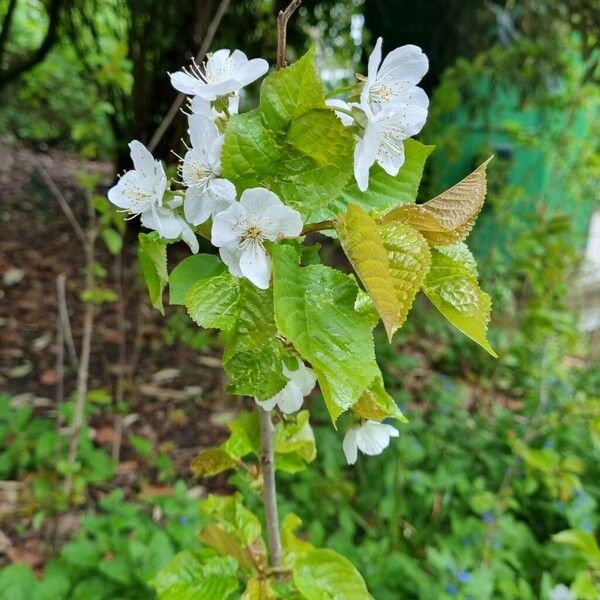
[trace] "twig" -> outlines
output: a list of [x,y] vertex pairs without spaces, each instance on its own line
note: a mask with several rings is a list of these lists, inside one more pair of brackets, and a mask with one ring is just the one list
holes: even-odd
[[[57,316],[56,323],[56,339],[57,351],[55,367],[57,375],[56,395],[55,397],[57,406],[62,405],[64,398],[64,337],[63,328],[60,316]],[[58,417],[57,419],[58,431],[61,427],[61,410],[57,410]]]
[[277,55],[277,60],[276,67],[278,70],[284,68],[287,64],[285,56],[286,51],[287,33],[287,25],[290,18],[295,11],[301,4],[301,0],[292,0],[285,10],[280,10],[277,17],[278,38]]
[[317,222],[304,226],[301,235],[305,235],[309,233],[316,232],[324,230],[333,229],[335,228],[335,224],[333,220],[327,220],[323,221]]
[[276,491],[273,439],[274,429],[269,412],[258,406],[261,440],[261,454],[260,459],[263,482],[263,501],[267,531],[267,539],[270,557],[270,566],[276,568],[280,566],[282,554],[281,538],[280,537]]
[[[208,51],[223,17],[229,6],[231,0],[221,0],[219,5],[208,28],[201,47],[197,55],[195,61],[201,63]],[[186,94],[179,93],[152,137],[148,146],[149,150],[153,152],[171,124],[184,101],[186,97]]]
[[[81,434],[85,421],[85,406],[88,390],[89,368],[95,311],[95,305],[91,302],[86,303],[83,325],[83,335],[81,345],[80,361],[78,366],[76,398],[70,436],[68,459],[69,470],[65,482],[64,490],[67,497],[71,494],[73,483],[73,469],[76,461]],[[85,279],[85,290],[93,289],[94,281],[94,275],[95,247],[97,232],[95,213],[89,194],[87,198],[88,217],[87,233],[85,237],[84,249],[86,258]]]
[[66,300],[66,276],[61,273],[56,278],[57,297],[59,312],[59,319],[61,324],[64,343],[65,343],[72,364],[76,369],[78,365],[78,358],[74,342]]
[[37,158],[33,158],[37,169],[46,184],[54,196],[81,243],[84,245],[86,244],[86,236],[83,229],[71,209],[66,199],[44,166]]
[[111,452],[112,459],[117,463],[119,462],[122,439],[123,427],[123,416],[120,412],[124,397],[124,389],[126,365],[126,337],[125,304],[123,295],[122,258],[122,249],[115,258],[114,267],[118,298],[117,305],[117,326],[119,334],[118,357],[118,371],[115,389],[115,397],[114,401],[115,411],[115,434],[113,440]]

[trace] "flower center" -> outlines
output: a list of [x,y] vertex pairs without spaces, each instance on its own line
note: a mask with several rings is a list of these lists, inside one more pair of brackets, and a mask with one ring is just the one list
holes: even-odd
[[258,227],[250,227],[247,231],[245,236],[247,239],[260,241],[262,237],[260,230]]

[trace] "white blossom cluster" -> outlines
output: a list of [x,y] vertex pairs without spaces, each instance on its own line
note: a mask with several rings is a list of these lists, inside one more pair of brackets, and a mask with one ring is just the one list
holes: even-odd
[[[273,265],[263,242],[297,238],[302,234],[303,222],[299,212],[285,205],[274,192],[259,187],[243,190],[239,198],[234,183],[222,177],[221,154],[224,139],[223,124],[230,115],[237,113],[241,89],[266,74],[269,64],[262,58],[249,60],[242,51],[221,49],[208,56],[200,66],[194,61],[190,66],[170,75],[171,83],[176,90],[189,96],[188,130],[189,145],[178,166],[178,188],[172,191],[163,166],[137,139],[129,144],[134,168],[124,174],[108,193],[109,200],[132,217],[140,216],[142,225],[168,240],[182,239],[195,254],[200,249],[194,228],[212,219],[211,240],[233,276],[246,278],[259,288],[268,289]],[[360,190],[367,191],[370,169],[376,161],[389,175],[396,176],[404,162],[403,141],[420,131],[427,117],[428,97],[417,85],[428,69],[428,60],[419,47],[409,45],[393,50],[382,62],[380,37],[368,62],[368,73],[358,103],[349,103],[336,99],[326,101],[346,127],[356,123],[360,130],[354,152],[354,175]],[[355,464],[358,450],[368,455],[380,454],[399,433],[392,425],[367,420],[350,429],[344,437],[343,448],[348,464]],[[267,411],[277,406],[284,413],[296,412],[317,383],[313,372],[300,359],[296,370],[281,366],[289,383],[271,399],[257,402]]]
[[369,172],[375,161],[391,176],[397,175],[405,160],[403,141],[416,134],[423,128],[427,117],[429,100],[424,90],[417,85],[428,70],[428,58],[418,46],[406,45],[391,51],[382,62],[382,37],[378,39],[368,62],[368,70],[358,103],[347,103],[338,99],[327,100],[328,105],[342,110],[336,112],[344,125],[350,126],[355,120],[363,130],[355,147],[354,158],[354,174],[359,189],[365,192],[368,188]]

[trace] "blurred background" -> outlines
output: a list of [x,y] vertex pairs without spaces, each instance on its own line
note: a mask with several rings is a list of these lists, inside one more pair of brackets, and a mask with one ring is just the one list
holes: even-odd
[[[310,402],[319,456],[306,472],[279,477],[281,511],[300,514],[310,541],[344,552],[362,572],[375,599],[598,599],[600,595],[600,227],[599,68],[600,6],[594,0],[414,1],[402,0],[305,1],[289,25],[289,60],[316,45],[319,67],[331,90],[346,84],[361,72],[377,37],[384,36],[384,53],[407,42],[421,46],[431,61],[423,84],[431,99],[429,120],[419,140],[437,146],[427,165],[419,199],[424,201],[457,182],[491,153],[488,200],[468,243],[478,257],[482,287],[494,297],[490,339],[500,358],[495,360],[453,329],[421,297],[391,347],[378,331],[378,353],[387,386],[411,421],[383,455],[346,468],[341,448],[342,433],[333,431],[317,395]],[[137,223],[125,223],[103,199],[117,172],[129,167],[128,140],[150,141],[176,97],[166,75],[189,62],[218,24],[211,48],[236,48],[274,64],[277,35],[274,16],[284,2],[220,0],[0,0],[0,599],[152,599],[147,581],[181,548],[198,546],[197,499],[209,491],[226,492],[237,486],[253,507],[257,502],[244,475],[195,481],[188,466],[198,451],[225,439],[227,421],[248,402],[226,395],[218,338],[196,328],[182,311],[167,307],[165,319],[149,306],[136,259]],[[155,148],[158,156],[173,166],[185,129],[185,116],[177,112]],[[86,397],[86,419],[75,460],[69,458],[77,393]],[[257,87],[241,99],[246,108],[257,103]]]

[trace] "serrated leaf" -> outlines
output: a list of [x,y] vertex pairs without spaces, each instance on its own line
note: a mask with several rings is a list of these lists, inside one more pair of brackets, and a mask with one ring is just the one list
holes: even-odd
[[498,357],[487,340],[487,325],[490,319],[491,307],[491,301],[490,296],[480,289],[476,273],[473,272],[473,264],[470,260],[464,263],[459,262],[438,249],[433,247],[431,267],[422,288],[425,293],[438,310],[459,330],[481,346],[493,356]]
[[306,54],[292,65],[269,74],[263,81],[260,94],[260,104],[266,125],[273,131],[284,129],[295,119],[310,109],[317,107],[325,107],[325,90],[315,66],[315,49],[311,48]]
[[308,552],[297,559],[293,568],[293,580],[302,597],[308,600],[372,600],[362,576],[346,558],[331,550],[325,549],[321,549]]
[[236,307],[233,325],[224,338],[226,343],[223,361],[224,368],[230,379],[229,389],[233,394],[253,396],[261,400],[270,399],[287,384],[288,380],[284,375],[282,369],[284,352],[281,344],[278,340],[273,311],[273,293],[271,289],[261,290],[245,279],[240,279],[239,284],[239,295]]
[[273,250],[273,284],[276,322],[279,330],[294,346],[303,358],[311,364],[317,376],[327,407],[334,422],[341,413],[353,405],[379,372],[375,357],[371,326],[354,309],[358,288],[353,279],[337,270],[321,265],[299,267],[299,255],[292,246],[276,245]]
[[209,448],[202,451],[193,459],[190,467],[194,475],[198,477],[212,477],[226,470],[234,468],[237,463],[223,448]]
[[397,176],[393,177],[389,175],[380,167],[376,164],[371,170],[368,190],[364,192],[360,191],[352,178],[339,196],[324,208],[314,212],[309,218],[309,222],[333,219],[344,212],[350,204],[356,204],[368,211],[382,213],[396,206],[415,202],[421,180],[425,163],[435,146],[426,146],[415,140],[409,139],[404,142],[405,161]]
[[238,590],[237,572],[238,568],[236,563],[232,558],[216,556],[213,551],[205,550],[197,551],[185,550],[178,554],[150,581],[150,585],[156,590],[159,600],[230,600]]
[[338,195],[351,177],[353,141],[351,131],[343,127],[332,111],[326,108],[324,91],[314,65],[314,53],[311,51],[292,66],[269,75],[262,83],[260,108],[241,115],[233,115],[226,128],[222,156],[223,175],[234,183],[238,191],[257,186],[265,187],[278,194],[285,203],[297,209],[305,216],[317,208],[322,207]]
[[227,269],[217,256],[205,254],[198,254],[189,256],[179,263],[171,272],[169,276],[169,283],[170,305],[181,305],[185,304],[186,295],[190,287],[199,280],[208,278],[222,273]]
[[470,232],[483,205],[486,193],[486,168],[492,157],[491,157],[464,179],[438,196],[421,205],[406,205],[395,208],[382,217],[382,222],[399,221],[410,225],[421,232],[432,245],[446,245],[456,243],[464,240]]
[[191,285],[186,293],[184,301],[189,315],[193,321],[201,327],[221,329],[227,331],[234,326],[239,296],[239,280],[226,271],[218,275],[202,279]]
[[352,408],[353,412],[363,418],[378,421],[382,421],[387,418],[394,418],[401,422],[405,423],[409,421],[403,414],[392,397],[386,392],[381,375],[377,377]]
[[223,174],[236,185],[238,191],[252,187],[265,187],[276,193],[288,205],[307,215],[315,209],[326,204],[338,195],[351,176],[352,168],[352,135],[339,121],[331,111],[323,109],[312,109],[294,121],[289,129],[283,132],[273,132],[265,127],[260,111],[253,111],[232,118],[226,130],[222,156]]
[[275,428],[274,439],[275,465],[277,469],[292,473],[302,470],[317,457],[314,434],[309,422],[309,411],[304,410],[297,413],[294,421],[280,421]]
[[138,256],[143,276],[146,283],[150,299],[152,306],[156,308],[164,315],[164,309],[162,295],[168,281],[167,262],[167,251],[166,253],[167,242],[159,238],[157,234],[154,232],[149,234],[140,233],[138,237],[139,242],[138,247]]
[[342,246],[351,263],[366,289],[382,319],[390,340],[395,332],[404,322],[427,271],[430,260],[428,244],[419,232],[401,223],[392,223],[378,227],[376,223],[363,209],[356,205],[350,205],[346,213],[338,219],[336,226]]

